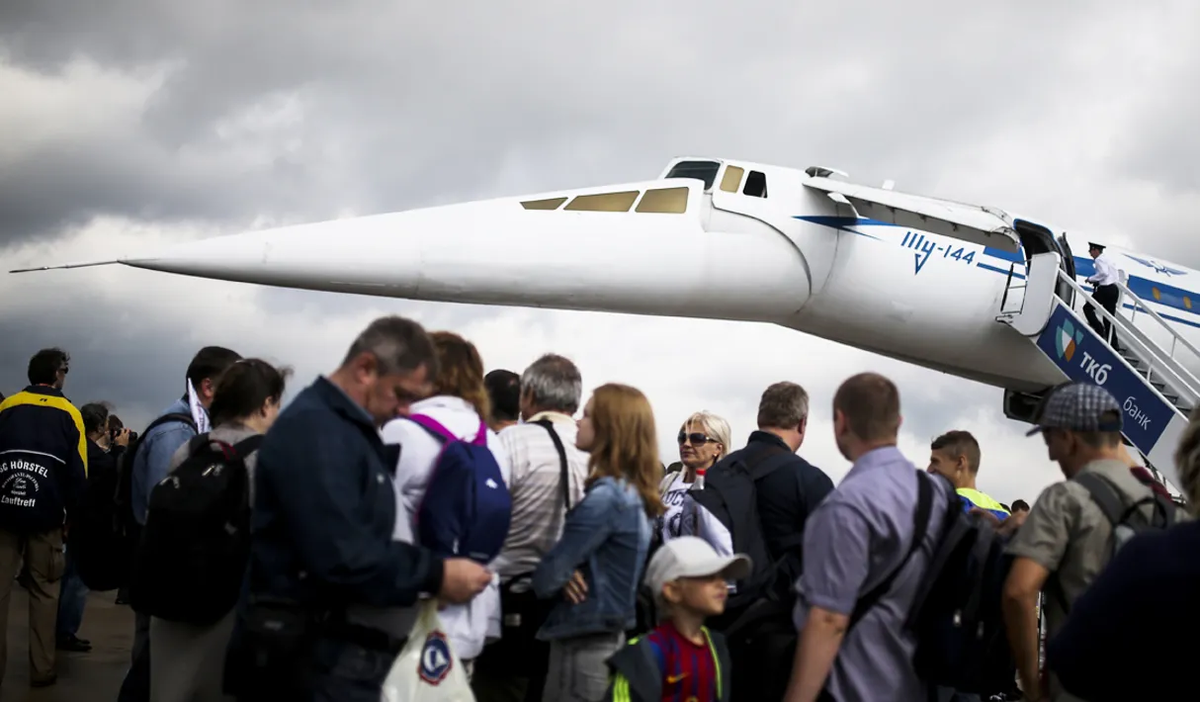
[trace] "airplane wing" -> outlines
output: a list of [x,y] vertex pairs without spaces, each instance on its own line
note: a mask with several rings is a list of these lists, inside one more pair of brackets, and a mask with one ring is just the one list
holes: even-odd
[[1020,252],[1020,240],[1014,228],[1012,216],[998,209],[903,193],[890,190],[831,180],[822,175],[805,180],[806,187],[825,192],[836,200],[841,196],[850,202],[860,216],[929,232],[1014,253]]

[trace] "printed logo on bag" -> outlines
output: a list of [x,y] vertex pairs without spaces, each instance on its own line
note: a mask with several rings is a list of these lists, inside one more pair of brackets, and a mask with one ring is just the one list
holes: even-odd
[[448,642],[444,634],[438,630],[434,630],[428,635],[422,648],[418,670],[420,678],[425,682],[435,686],[444,680],[452,668],[452,658]]

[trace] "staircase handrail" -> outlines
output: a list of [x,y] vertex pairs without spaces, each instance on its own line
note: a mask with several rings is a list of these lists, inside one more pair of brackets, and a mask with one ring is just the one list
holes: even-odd
[[[1157,356],[1154,360],[1158,361],[1166,372],[1176,377],[1182,386],[1173,389],[1182,396],[1181,390],[1186,390],[1193,407],[1200,405],[1200,380],[1171,356],[1167,356],[1163,350],[1147,337],[1148,344],[1135,337],[1133,341],[1145,348],[1152,354]],[[1127,320],[1114,316],[1105,309],[1076,281],[1064,271],[1058,269],[1058,276],[1084,297],[1086,301],[1090,302],[1095,310],[1112,324],[1118,331],[1123,325],[1134,326]],[[1173,335],[1178,336],[1168,325],[1167,330]],[[1160,369],[1159,376],[1163,374]]]
[[1144,300],[1131,290],[1125,283],[1118,281],[1117,284],[1123,292],[1130,296],[1144,312],[1148,313],[1151,317],[1157,321],[1172,334],[1174,340],[1172,344],[1171,357],[1174,358],[1174,345],[1176,341],[1180,342],[1200,360],[1200,349],[1198,349],[1190,342],[1173,328],[1169,324],[1162,316],[1147,305]]

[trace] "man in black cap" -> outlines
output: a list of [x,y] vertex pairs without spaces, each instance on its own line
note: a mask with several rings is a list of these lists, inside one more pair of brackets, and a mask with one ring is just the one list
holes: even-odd
[[[1110,315],[1116,316],[1116,308],[1119,298],[1119,271],[1104,252],[1105,246],[1095,243],[1089,243],[1089,253],[1094,258],[1095,272],[1085,280],[1094,287],[1092,296]],[[1115,334],[1110,335],[1112,324],[1108,319],[1101,320],[1091,303],[1085,305],[1084,312],[1091,328],[1104,339],[1108,340],[1115,351],[1119,351]]]

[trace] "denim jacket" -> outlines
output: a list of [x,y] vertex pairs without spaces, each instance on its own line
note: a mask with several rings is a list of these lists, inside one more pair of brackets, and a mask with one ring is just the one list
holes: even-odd
[[[532,586],[539,599],[558,598],[558,602],[537,634],[540,640],[553,640],[598,633],[613,633],[628,630],[635,625],[635,601],[650,542],[651,524],[637,489],[626,481],[603,476],[589,488],[584,498],[567,515],[561,539],[543,559],[532,576]],[[572,604],[564,598],[563,589],[578,568],[587,583],[587,596],[582,603]]]

